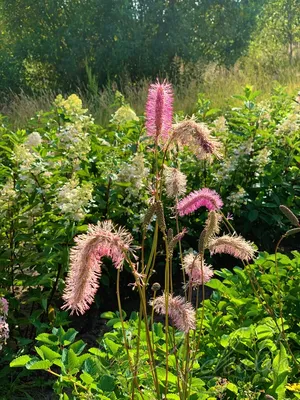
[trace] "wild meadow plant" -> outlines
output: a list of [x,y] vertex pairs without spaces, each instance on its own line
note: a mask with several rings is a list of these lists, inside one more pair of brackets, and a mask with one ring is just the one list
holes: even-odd
[[[133,232],[107,219],[88,226],[88,231],[75,237],[75,243],[70,252],[70,265],[63,296],[63,309],[79,315],[85,314],[95,300],[106,258],[110,258],[117,272],[116,289],[118,312],[101,314],[115,330],[104,334],[102,348],[90,348],[88,353],[81,354],[86,345],[82,340],[74,341],[77,333],[74,329],[53,328],[51,334],[41,333],[35,339],[43,345],[35,348],[40,358],[23,355],[12,362],[11,367],[25,366],[29,370],[45,370],[57,379],[54,388],[60,399],[158,399],[189,400],[224,399],[262,399],[261,395],[266,392],[270,399],[285,400],[290,357],[296,376],[299,356],[292,353],[284,313],[284,302],[289,301],[298,281],[288,283],[284,300],[281,288],[282,264],[292,262],[277,253],[282,239],[300,231],[298,218],[284,205],[281,210],[295,228],[284,234],[277,245],[274,257],[267,255],[252,268],[249,264],[256,256],[256,246],[236,233],[230,222],[223,214],[223,198],[214,190],[204,187],[186,194],[187,177],[180,169],[180,160],[185,154],[184,150],[187,146],[197,159],[208,163],[223,156],[222,146],[206,124],[197,122],[193,117],[173,124],[173,94],[171,84],[158,82],[150,86],[146,110],[146,130],[148,138],[148,152],[153,155],[153,177],[149,185],[148,209],[143,216],[140,244],[135,243]],[[121,285],[123,268],[130,269],[133,279],[132,288],[139,293],[140,304],[138,313],[133,313],[128,322],[122,306]],[[180,220],[200,210],[207,214],[203,230],[197,234],[198,248],[185,250],[182,242],[188,232]],[[208,251],[211,255],[224,254],[240,259],[245,269],[235,267],[234,273],[226,269],[215,271],[209,263]],[[182,268],[182,287],[180,291],[173,280],[177,251]],[[72,198],[62,195],[67,189],[62,187],[61,209],[69,203],[67,213],[72,214]],[[76,142],[69,140],[71,133],[63,130],[60,134],[64,146],[76,146]],[[154,282],[159,268],[163,268],[164,282]],[[205,284],[214,290],[210,300],[206,298]],[[39,137],[35,134],[26,141],[38,143]],[[166,217],[171,212],[173,229],[168,227],[169,222]],[[298,255],[294,255],[293,272],[297,269]],[[78,148],[86,155],[86,148],[79,143]],[[224,278],[223,282],[213,278],[214,274]],[[138,168],[134,168],[133,175],[138,176]],[[291,319],[294,329],[298,320]],[[147,228],[154,222],[153,232]],[[236,383],[229,382],[234,374]],[[136,165],[144,164],[140,157]],[[149,287],[153,295],[149,302]],[[220,234],[223,226],[227,233]],[[238,358],[230,357],[234,351]],[[171,210],[166,209],[172,201]],[[163,267],[161,261],[163,253],[164,259]],[[246,380],[249,373],[251,380]]]
[[[193,367],[195,356],[200,344],[205,312],[204,306],[199,320],[195,314],[200,301],[199,296],[201,286],[203,302],[205,298],[204,285],[213,277],[213,268],[205,263],[205,249],[209,250],[211,254],[226,253],[247,262],[254,258],[255,246],[241,237],[234,234],[219,236],[221,222],[225,220],[221,210],[224,202],[215,191],[205,188],[193,192],[185,197],[186,177],[179,169],[169,165],[168,154],[174,147],[181,148],[187,145],[199,160],[210,159],[214,156],[221,157],[221,145],[211,134],[206,125],[197,123],[194,119],[185,120],[172,126],[172,112],[173,96],[171,84],[158,82],[150,86],[146,110],[146,130],[152,141],[151,149],[154,153],[155,171],[155,179],[152,183],[152,195],[147,213],[144,218],[142,240],[141,246],[137,247],[133,245],[133,238],[130,232],[107,221],[100,222],[96,225],[90,225],[87,234],[82,234],[75,239],[76,245],[71,251],[71,262],[63,298],[65,302],[63,308],[75,313],[82,314],[88,310],[98,289],[103,256],[111,258],[114,266],[117,270],[117,296],[125,346],[132,375],[132,399],[137,391],[143,399],[143,390],[140,386],[138,377],[139,353],[138,347],[135,358],[131,354],[122,317],[122,307],[120,297],[120,287],[121,273],[124,262],[130,266],[134,279],[134,289],[138,290],[140,298],[139,336],[143,320],[147,342],[149,370],[152,375],[155,392],[155,398],[160,399],[168,395],[168,377],[171,352],[175,357],[177,372],[177,389],[181,400],[189,398]],[[187,231],[184,229],[180,230],[180,217],[191,214],[202,207],[207,208],[208,215],[204,230],[199,236],[198,251],[188,253],[184,255],[180,241]],[[153,327],[153,310],[165,318],[164,328],[165,342],[165,372],[164,387],[161,386],[157,373],[157,364],[152,333]],[[147,302],[147,291],[150,279],[154,276],[159,238],[159,230],[165,247],[165,274],[163,294],[157,296],[160,285],[153,285],[154,296],[150,303],[152,317],[149,321]],[[178,243],[183,269],[184,296],[176,295],[173,289],[172,272],[173,252]],[[177,230],[175,234],[167,226],[165,218],[163,198],[165,187],[167,196],[174,199],[173,214],[176,220]],[[145,258],[145,239],[149,234],[145,228],[155,216],[156,220],[151,249],[148,259]],[[180,350],[176,350],[176,340],[177,330],[183,333],[183,341]],[[196,309],[192,304],[192,294],[195,289],[197,294]]]

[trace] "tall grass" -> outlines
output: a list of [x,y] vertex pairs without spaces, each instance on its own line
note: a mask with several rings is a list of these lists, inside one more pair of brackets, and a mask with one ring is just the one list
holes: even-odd
[[[181,111],[185,114],[191,115],[195,109],[198,94],[203,93],[205,97],[211,100],[213,107],[225,110],[229,104],[234,105],[233,95],[243,93],[243,88],[247,85],[253,86],[255,90],[262,90],[261,100],[268,97],[273,87],[279,84],[286,87],[288,93],[294,95],[300,88],[300,72],[299,63],[292,65],[284,65],[271,72],[262,65],[248,58],[243,58],[230,69],[214,64],[199,67],[198,64],[184,67],[175,79],[174,85],[175,99],[174,107],[177,112]],[[35,95],[29,95],[23,92],[19,94],[9,93],[0,104],[0,113],[7,116],[14,128],[24,127],[29,119],[40,111],[48,111],[57,94],[52,90],[45,90]],[[111,120],[111,115],[116,109],[115,98],[116,84],[112,83],[96,93],[85,89],[78,89],[77,93],[82,99],[84,104],[89,110],[98,124],[105,125]],[[138,82],[124,81],[119,84],[118,89],[124,95],[126,100],[139,116],[143,114],[150,80],[144,79]]]

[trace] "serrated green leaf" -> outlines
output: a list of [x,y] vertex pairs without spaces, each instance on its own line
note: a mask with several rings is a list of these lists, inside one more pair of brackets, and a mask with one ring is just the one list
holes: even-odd
[[85,344],[83,340],[82,340],[80,340],[76,342],[71,344],[69,348],[73,350],[77,354],[75,355],[80,355],[86,346],[86,342]]
[[107,338],[106,339],[105,337],[104,342],[106,346],[111,352],[111,353],[115,355],[122,347],[122,346],[118,344]]
[[91,354],[101,357],[105,357],[106,355],[106,353],[97,348],[91,348],[88,350]]
[[43,360],[35,361],[37,360],[33,360],[26,364],[26,368],[29,370],[47,370],[51,367],[52,363],[51,361],[47,360]]
[[44,356],[43,352],[39,347],[35,346],[35,349],[38,355],[44,360]]
[[71,328],[62,336],[61,341],[64,346],[66,346],[73,342],[75,338],[78,333],[74,328]]
[[44,345],[43,344],[40,348],[40,349],[43,353],[45,358],[51,361],[53,361],[55,359],[59,359],[61,358],[61,354],[60,354],[57,352],[56,352]]
[[30,360],[31,362],[31,357],[28,355],[24,355],[15,359],[9,364],[11,368],[18,367],[24,367]]
[[79,363],[78,357],[72,349],[68,349],[67,356],[67,367],[69,371],[74,369],[78,367]]
[[57,345],[59,343],[58,340],[57,336],[52,334],[42,333],[43,334],[39,334],[36,338],[37,341],[40,341],[47,344],[52,345]]
[[80,377],[81,380],[88,385],[90,385],[94,380],[94,379],[91,375],[86,372],[85,372],[81,374]]

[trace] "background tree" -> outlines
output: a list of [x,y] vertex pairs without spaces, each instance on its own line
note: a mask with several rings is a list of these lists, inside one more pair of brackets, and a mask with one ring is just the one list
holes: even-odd
[[[126,76],[135,81],[143,77],[155,78],[159,75],[172,77],[177,73],[181,63],[201,61],[223,63],[231,66],[247,48],[250,36],[255,24],[255,17],[264,2],[256,0],[125,0],[121,2],[116,0],[2,0],[2,23],[5,28],[5,40],[0,41],[6,60],[0,60],[0,72],[3,76],[11,74],[7,61],[13,59],[17,69],[17,87],[39,89],[49,87],[66,90],[87,84],[87,69],[96,79],[98,84],[102,85],[111,80],[119,81]],[[182,61],[177,64],[173,62],[176,57]]]

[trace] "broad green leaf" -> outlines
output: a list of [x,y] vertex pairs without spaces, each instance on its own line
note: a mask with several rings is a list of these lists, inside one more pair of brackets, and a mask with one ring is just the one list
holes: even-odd
[[72,370],[78,367],[79,361],[77,356],[73,350],[72,349],[68,349],[67,356],[67,368],[70,370]]
[[104,375],[102,376],[101,377],[98,385],[99,387],[99,388],[105,392],[113,392],[115,388],[115,380],[112,376],[108,375]]
[[109,311],[107,312],[105,312],[100,315],[100,318],[109,319],[115,318],[116,316],[117,315],[113,312]]
[[86,342],[85,344],[83,340],[82,340],[80,340],[76,342],[71,344],[69,348],[73,350],[77,354],[75,355],[80,355],[86,346]]
[[39,347],[35,346],[35,349],[38,355],[44,360],[44,353],[43,352]]
[[39,361],[33,360],[26,364],[26,368],[29,370],[47,370],[51,367],[52,363],[51,361],[47,360],[41,360]]
[[56,352],[44,345],[43,344],[40,348],[40,349],[43,353],[46,359],[53,361],[55,359],[59,359],[61,358],[61,354],[60,354],[57,352]]
[[66,346],[73,342],[75,338],[78,333],[74,328],[70,328],[63,336],[62,339],[62,343],[65,347]]
[[52,345],[57,345],[59,343],[58,340],[57,336],[55,335],[44,333],[40,334],[36,337],[37,342],[38,341],[40,341],[47,344]]
[[81,380],[88,385],[90,385],[94,380],[94,379],[91,375],[86,372],[85,372],[81,374],[80,377]]
[[93,354],[100,357],[105,357],[106,355],[106,353],[97,348],[90,348],[88,351],[92,354]]
[[31,362],[31,357],[28,355],[24,355],[15,359],[10,363],[10,367],[24,367],[30,360]]
[[[157,368],[157,373],[158,379],[164,383],[165,385],[166,377],[166,370],[164,368],[158,367]],[[168,382],[174,384],[178,383],[177,382],[177,379],[175,375],[169,371],[168,372]]]
[[285,400],[286,396],[285,395],[286,390],[287,378],[289,371],[289,365],[286,350],[282,343],[280,343],[280,349],[277,354],[273,361],[272,368],[273,366],[272,376],[273,380],[273,384],[271,388],[271,394],[276,395],[278,400]]
[[114,355],[122,348],[122,346],[118,344],[107,338],[106,337],[104,341],[106,346]]
[[226,387],[228,390],[236,394],[238,394],[238,387],[234,384],[230,382],[229,382]]

